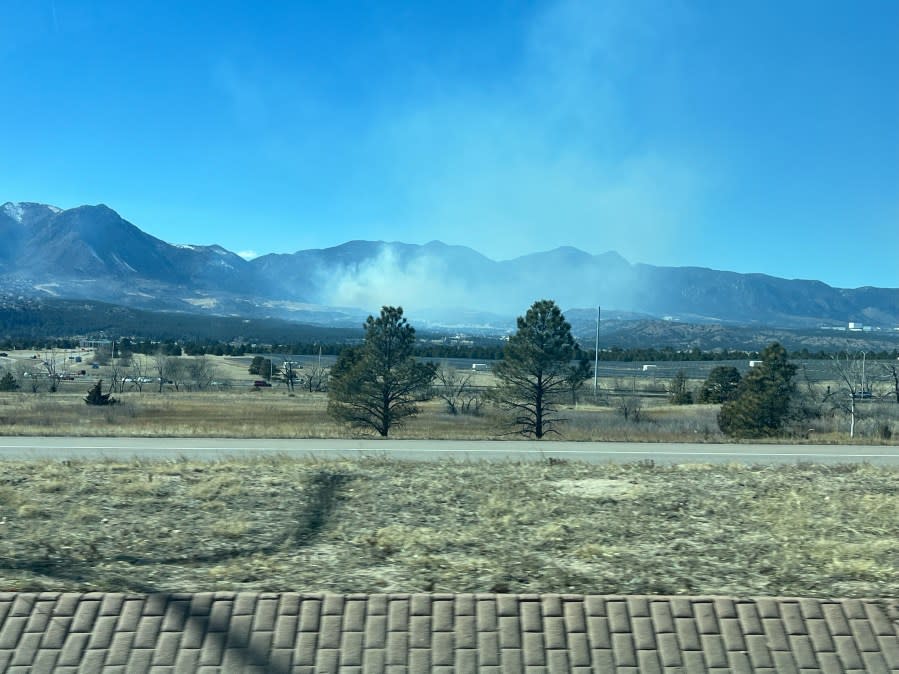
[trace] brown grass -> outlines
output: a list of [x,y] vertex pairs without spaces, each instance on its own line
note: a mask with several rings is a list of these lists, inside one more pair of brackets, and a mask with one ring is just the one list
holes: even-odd
[[[157,384],[147,383],[141,392],[133,390],[115,394],[121,404],[103,408],[89,408],[82,400],[88,388],[99,376],[108,387],[113,371],[107,364],[96,370],[90,369],[91,354],[78,352],[85,358],[82,364],[69,363],[70,371],[86,368],[89,376],[72,381],[61,381],[59,393],[0,393],[0,434],[15,435],[324,438],[336,438],[366,434],[337,424],[326,414],[327,395],[298,391],[289,394],[283,387],[255,390],[250,385],[255,376],[246,372],[249,358],[209,357],[221,386],[205,392],[157,391]],[[560,427],[563,439],[607,441],[725,442],[717,424],[718,405],[671,406],[664,393],[668,377],[641,374],[638,364],[629,364],[627,370],[599,380],[601,397],[593,400],[590,381],[582,393],[580,406],[563,406],[559,414],[569,421]],[[450,415],[437,399],[422,404],[422,414],[390,432],[394,437],[424,439],[482,439],[515,437],[514,431],[499,411],[486,405],[481,416]],[[816,399],[821,415],[804,425],[789,430],[779,441],[834,443],[848,442],[848,416],[821,402],[828,382],[805,383],[804,375],[796,380],[800,390]],[[899,404],[867,402],[858,406],[855,443],[899,444]],[[643,409],[640,422],[626,421],[616,408],[622,399],[613,392],[641,395]],[[19,363],[37,370],[41,359],[31,359],[32,351],[10,352],[11,358],[3,359],[3,366],[15,372]],[[496,383],[492,372],[481,372],[472,379],[475,385],[488,387]],[[135,359],[144,363],[144,374],[153,377],[152,359],[136,354]],[[698,389],[702,379],[690,379],[689,388]],[[813,363],[817,377],[827,364]],[[136,376],[135,372],[118,369],[118,375]],[[57,358],[66,358],[64,352],[56,352]],[[696,375],[687,363],[682,367]]]
[[[280,438],[338,438],[367,434],[336,423],[327,413],[326,393],[288,392],[282,387],[270,389],[237,388],[226,391],[160,393],[150,390],[115,393],[119,403],[108,407],[90,407],[83,402],[85,391],[49,393],[0,393],[0,435]],[[560,428],[562,439],[581,441],[720,442],[728,440],[717,427],[718,405],[673,406],[663,397],[644,397],[640,420],[625,420],[618,410],[619,398],[609,397],[595,401],[586,394],[577,406],[563,405],[558,414],[567,420]],[[506,416],[487,404],[479,415],[449,415],[443,402],[435,398],[421,404],[421,414],[391,430],[392,437],[423,439],[484,439],[517,437]],[[899,445],[899,404],[884,402],[867,402],[859,407],[854,443]],[[840,412],[821,406],[822,415],[786,432],[777,442],[848,443],[848,418]]]
[[899,470],[860,465],[771,467],[719,466],[592,465],[555,461],[550,463],[402,462],[376,459],[332,462],[272,458],[219,462],[6,462],[0,483],[0,590],[76,590],[189,591],[225,589],[361,592],[452,591],[631,593],[899,597]]

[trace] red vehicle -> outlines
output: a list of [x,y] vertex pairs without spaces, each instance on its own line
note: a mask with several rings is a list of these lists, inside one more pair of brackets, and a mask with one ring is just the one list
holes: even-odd
[[268,382],[264,380],[255,380],[253,384],[253,386],[258,388],[263,387],[271,387],[272,385]]

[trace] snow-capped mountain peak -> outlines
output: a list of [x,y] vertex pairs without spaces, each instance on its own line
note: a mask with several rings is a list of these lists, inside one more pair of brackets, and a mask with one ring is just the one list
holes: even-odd
[[24,209],[22,204],[18,202],[7,202],[2,206],[3,212],[17,222],[22,223],[24,216]]
[[62,212],[63,209],[50,205],[31,202],[7,202],[0,206],[0,211],[4,214],[20,224],[28,225],[37,220],[46,217],[50,214],[55,215]]

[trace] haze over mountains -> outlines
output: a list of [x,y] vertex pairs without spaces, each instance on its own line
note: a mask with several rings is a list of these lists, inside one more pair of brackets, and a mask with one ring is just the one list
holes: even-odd
[[101,300],[134,307],[256,317],[266,316],[333,325],[354,325],[383,304],[401,304],[415,322],[439,326],[489,326],[505,328],[537,298],[553,298],[564,310],[596,308],[622,315],[672,318],[686,322],[801,327],[844,325],[850,321],[891,328],[899,324],[899,288],[837,289],[815,280],[789,280],[758,274],[744,274],[700,268],[631,264],[613,251],[595,256],[569,246],[503,261],[494,261],[469,248],[433,241],[424,245],[355,240],[332,248],[264,255],[249,261],[217,245],[172,245],[147,234],[103,204],[63,210],[44,204],[11,201],[0,207],[0,292],[8,299],[46,297]]

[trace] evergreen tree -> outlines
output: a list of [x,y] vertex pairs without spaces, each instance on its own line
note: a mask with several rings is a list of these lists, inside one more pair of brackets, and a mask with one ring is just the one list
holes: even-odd
[[5,392],[12,392],[18,390],[19,386],[12,374],[10,372],[6,372],[0,381],[0,391]]
[[723,403],[736,398],[741,380],[740,372],[734,367],[730,366],[717,366],[711,370],[699,393],[699,403]]
[[344,349],[332,369],[328,387],[329,399],[328,412],[337,419],[355,426],[372,429],[383,437],[387,437],[390,429],[401,425],[405,419],[419,412],[415,400],[430,384],[435,376],[435,367],[431,364],[417,363],[412,356],[415,339],[415,330],[404,317],[402,307],[383,306],[378,318],[369,316],[364,325],[365,335],[363,345]]
[[251,374],[255,374],[261,376],[263,379],[268,380],[272,378],[276,369],[273,366],[271,359],[255,355],[247,371]]
[[539,300],[532,305],[524,316],[517,319],[518,330],[509,340],[504,350],[503,360],[495,367],[495,375],[499,383],[494,395],[500,406],[512,411],[514,415],[513,423],[521,434],[541,438],[548,433],[557,433],[556,425],[566,420],[556,417],[559,398],[570,386],[571,368],[569,364],[575,353],[575,344],[570,325],[552,300]]
[[88,405],[96,405],[100,406],[114,404],[118,401],[110,396],[112,395],[108,393],[102,393],[102,380],[98,380],[96,384],[87,393],[87,395],[84,399]]
[[789,414],[791,400],[795,390],[793,379],[797,370],[796,366],[790,363],[786,351],[780,344],[775,342],[768,346],[761,354],[762,363],[754,368],[742,379],[736,398],[723,404],[718,417],[719,428],[729,436],[754,438],[776,435],[781,429]]

